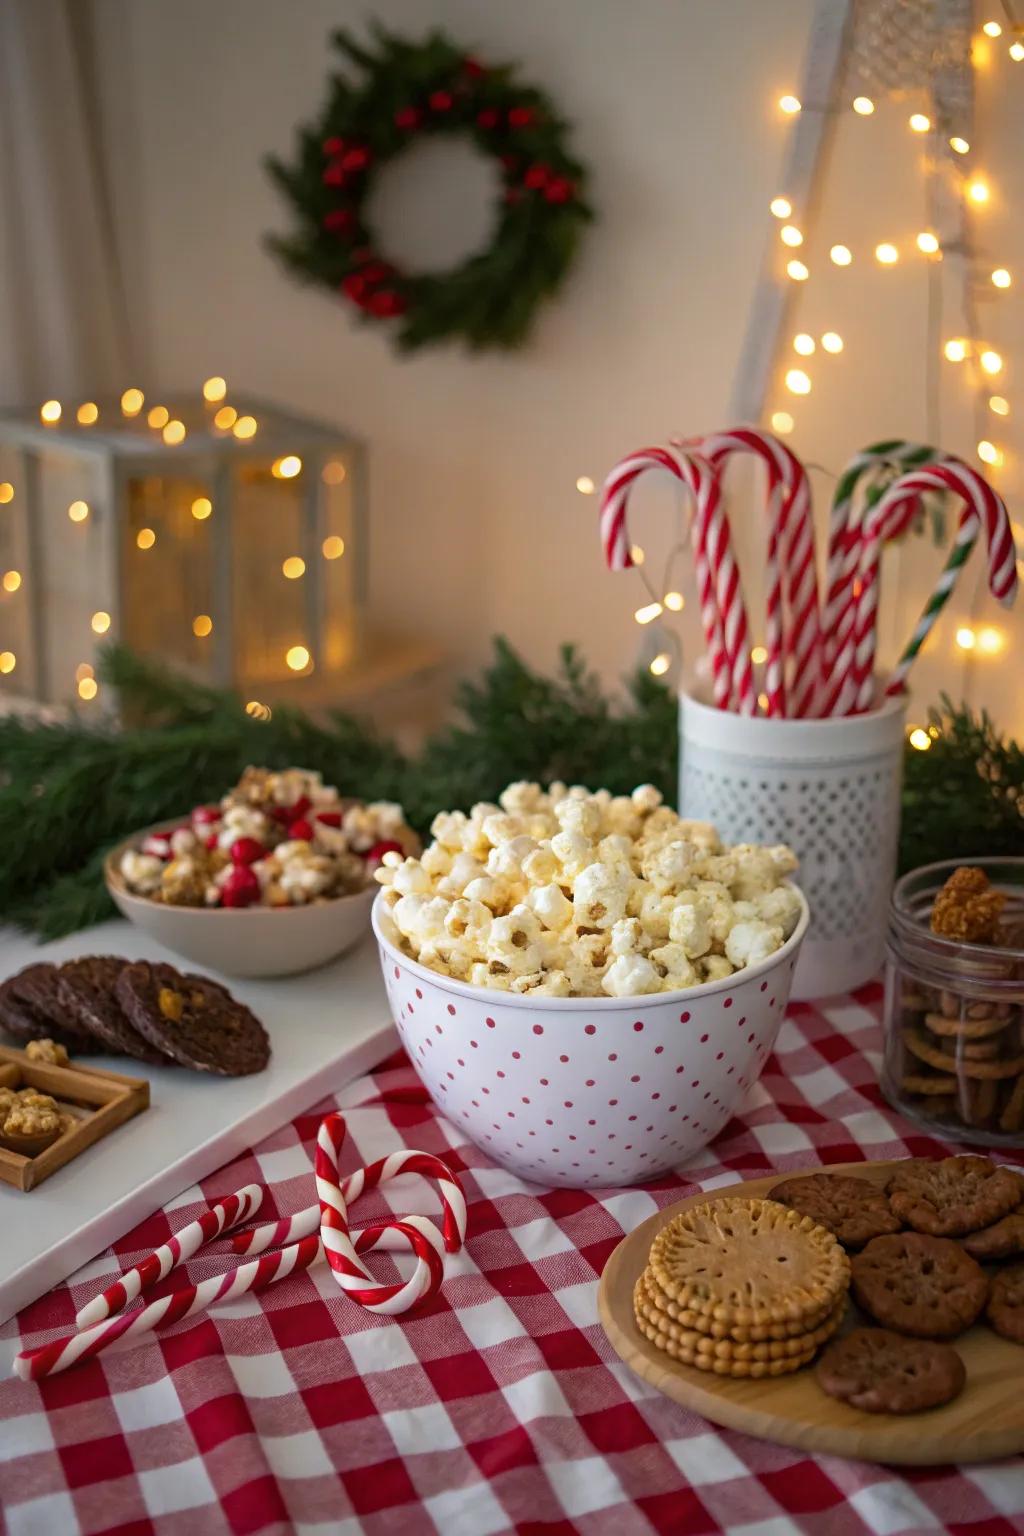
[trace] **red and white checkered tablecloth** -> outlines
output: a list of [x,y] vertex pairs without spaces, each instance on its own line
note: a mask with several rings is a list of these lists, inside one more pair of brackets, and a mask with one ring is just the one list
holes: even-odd
[[[624,1232],[681,1195],[776,1169],[941,1151],[885,1107],[878,1092],[880,988],[824,1006],[792,1005],[764,1074],[716,1142],[682,1173],[640,1188],[593,1193],[530,1186],[495,1166],[432,1108],[403,1055],[393,1057],[338,1097],[350,1128],[345,1170],[407,1143],[448,1158],[464,1181],[471,1216],[466,1250],[450,1260],[440,1295],[420,1315],[394,1321],[370,1315],[345,1298],[323,1267],[37,1385],[0,1381],[0,1519],[8,1535],[247,1536],[251,1533],[483,1536],[504,1532],[629,1536],[726,1531],[733,1536],[789,1536],[793,1532],[883,1536],[946,1530],[978,1536],[1012,1536],[1024,1527],[1024,1462],[907,1470],[801,1454],[713,1426],[651,1390],[614,1357],[597,1320],[596,1293],[601,1268]],[[250,1181],[267,1182],[279,1215],[310,1203],[310,1153],[326,1100],[158,1214],[0,1331],[0,1352],[43,1341],[71,1324],[76,1307],[196,1213],[201,1203]],[[359,1223],[396,1211],[436,1209],[436,1198],[421,1181],[402,1179],[356,1205]],[[200,1278],[224,1266],[216,1251],[188,1266]]]

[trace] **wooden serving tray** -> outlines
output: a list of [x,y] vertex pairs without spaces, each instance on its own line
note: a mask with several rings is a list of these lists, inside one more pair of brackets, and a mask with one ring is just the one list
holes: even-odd
[[24,1156],[0,1144],[0,1179],[27,1193],[115,1128],[149,1107],[149,1082],[106,1070],[57,1066],[30,1060],[23,1051],[0,1046],[0,1087],[32,1087],[52,1096],[72,1119],[72,1125],[36,1156]]
[[[607,1262],[600,1281],[598,1304],[601,1323],[616,1353],[640,1377],[677,1402],[715,1423],[802,1450],[899,1465],[929,1465],[983,1461],[1024,1452],[1024,1394],[1021,1390],[1024,1348],[1004,1339],[981,1322],[951,1342],[964,1361],[968,1380],[959,1398],[940,1408],[905,1416],[864,1413],[825,1394],[817,1385],[813,1366],[787,1376],[754,1380],[719,1377],[678,1363],[639,1333],[633,1317],[632,1294],[656,1233],[682,1209],[728,1197],[765,1197],[782,1179],[799,1176],[796,1169],[690,1196],[649,1218],[620,1243]],[[804,1171],[848,1173],[882,1185],[898,1163],[890,1161],[838,1165]],[[867,1321],[851,1301],[844,1330]]]

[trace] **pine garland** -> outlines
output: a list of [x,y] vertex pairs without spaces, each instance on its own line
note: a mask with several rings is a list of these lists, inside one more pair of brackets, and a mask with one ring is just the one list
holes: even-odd
[[[555,676],[537,674],[500,638],[490,665],[478,681],[463,682],[456,696],[461,719],[438,732],[417,755],[406,755],[364,722],[340,712],[316,721],[293,707],[275,706],[269,722],[249,718],[238,696],[194,683],[118,646],[106,647],[98,667],[101,682],[118,691],[124,718],[135,723],[122,730],[70,722],[39,724],[20,716],[0,717],[0,917],[51,939],[104,919],[113,912],[102,881],[102,860],[109,848],[133,831],[219,797],[249,764],[315,768],[345,792],[401,801],[412,824],[425,833],[435,812],[495,797],[510,779],[563,780],[624,792],[650,781],[673,803],[677,784],[677,705],[672,693],[643,670],[632,679],[625,702],[612,703],[573,646],[563,646]],[[928,751],[906,749],[900,865],[903,870],[942,858],[1024,853],[1024,749],[1000,737],[990,719],[944,699],[929,719],[936,734]]]

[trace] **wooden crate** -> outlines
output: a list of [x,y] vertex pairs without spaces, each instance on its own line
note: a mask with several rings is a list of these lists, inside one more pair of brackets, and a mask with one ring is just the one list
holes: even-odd
[[108,1133],[150,1106],[149,1081],[95,1068],[62,1067],[29,1060],[23,1051],[0,1046],[0,1087],[30,1087],[52,1096],[73,1122],[50,1146],[32,1158],[0,1146],[0,1179],[27,1193]]

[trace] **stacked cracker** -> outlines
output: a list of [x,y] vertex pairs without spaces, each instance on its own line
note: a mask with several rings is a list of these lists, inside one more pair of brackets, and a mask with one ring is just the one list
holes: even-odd
[[681,1211],[658,1235],[634,1291],[634,1311],[638,1328],[654,1345],[682,1363],[730,1378],[780,1376],[803,1368],[842,1322],[850,1279],[850,1263],[836,1236],[813,1220],[772,1200],[729,1198]]

